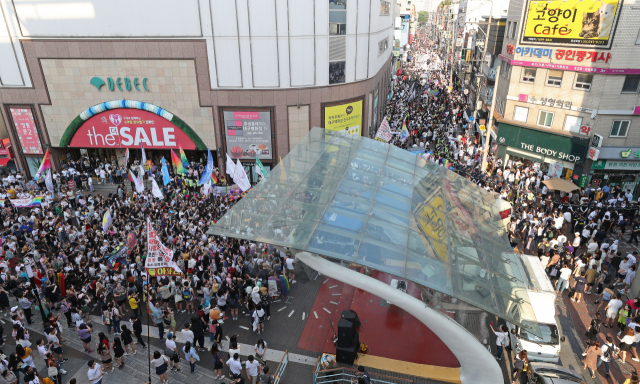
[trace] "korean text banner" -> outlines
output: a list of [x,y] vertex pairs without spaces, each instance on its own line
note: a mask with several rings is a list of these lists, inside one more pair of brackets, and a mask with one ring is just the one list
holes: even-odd
[[363,117],[362,110],[363,100],[358,100],[358,101],[337,105],[324,108],[324,128],[333,131],[346,131],[346,133],[356,135],[361,135],[362,131],[361,126]]
[[623,0],[612,0],[590,1],[572,0],[564,1],[560,0],[544,1],[528,0],[528,4],[521,44],[552,45],[595,47],[603,49],[610,49]]
[[271,136],[272,132],[271,125],[271,111],[224,111],[223,113],[225,128],[225,134],[228,154],[234,159],[253,160],[257,158],[262,159],[273,159],[273,154]]
[[147,232],[148,246],[145,264],[146,269],[150,277],[161,276],[181,276],[182,272],[173,260],[173,251],[162,244],[159,236],[152,226],[151,222],[147,218]]

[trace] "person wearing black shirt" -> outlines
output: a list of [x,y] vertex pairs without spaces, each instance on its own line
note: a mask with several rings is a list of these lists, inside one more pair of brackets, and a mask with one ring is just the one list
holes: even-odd
[[635,239],[636,245],[638,245],[638,241],[637,236],[640,235],[640,224],[638,221],[634,221],[631,232],[631,234],[630,238],[628,242],[630,245]]
[[617,277],[620,264],[622,261],[621,252],[618,251],[612,259],[611,262],[611,268],[610,272],[611,276],[611,280],[614,281]]

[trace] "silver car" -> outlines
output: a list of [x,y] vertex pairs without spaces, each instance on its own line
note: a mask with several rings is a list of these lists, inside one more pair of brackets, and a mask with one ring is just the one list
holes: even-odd
[[529,384],[586,384],[584,377],[579,373],[573,370],[553,364],[547,363],[540,363],[534,362],[529,364]]

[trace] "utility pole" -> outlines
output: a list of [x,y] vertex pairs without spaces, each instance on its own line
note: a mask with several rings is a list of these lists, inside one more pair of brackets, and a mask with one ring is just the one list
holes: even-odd
[[485,140],[482,160],[481,171],[485,171],[487,167],[487,155],[489,147],[490,133],[492,129],[492,122],[495,106],[498,89],[500,74],[501,62],[499,62],[496,73],[496,78],[490,111],[487,122],[486,127],[486,135]]
[[[490,34],[492,18],[493,3],[491,0],[491,9],[489,15],[489,22],[487,32],[485,35],[485,39],[483,51],[482,56],[482,62],[481,71],[484,65],[488,45],[488,41]],[[478,86],[476,92],[476,100],[474,108],[473,117],[473,123],[475,126],[477,119],[477,113],[479,104],[480,96],[480,81],[478,81]],[[477,29],[481,30],[480,28]],[[495,87],[494,92],[495,94]],[[485,80],[486,83],[486,77]]]
[[[457,19],[456,17],[455,22],[452,20],[453,28],[451,31],[452,44],[451,47],[451,60],[450,69],[449,86],[453,88],[452,78],[453,72],[453,67],[455,52],[455,45],[457,37]],[[452,14],[452,18],[453,18],[453,12]]]

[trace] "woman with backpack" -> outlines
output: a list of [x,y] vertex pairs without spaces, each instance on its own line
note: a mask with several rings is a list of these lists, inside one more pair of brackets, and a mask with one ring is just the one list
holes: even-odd
[[509,339],[508,328],[505,324],[501,325],[498,332],[495,331],[493,327],[493,322],[491,322],[490,327],[496,336],[496,347],[497,345],[496,353],[494,356],[497,360],[501,360],[503,352],[503,349],[509,345]]
[[199,356],[198,356],[195,348],[193,348],[190,342],[187,342],[183,348],[183,352],[187,361],[189,361],[190,365],[191,373],[193,373],[195,369],[196,363],[196,362],[201,361],[200,360]]
[[195,312],[193,301],[194,292],[190,285],[189,281],[184,281],[183,284],[182,296],[187,312],[190,314]]

